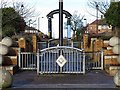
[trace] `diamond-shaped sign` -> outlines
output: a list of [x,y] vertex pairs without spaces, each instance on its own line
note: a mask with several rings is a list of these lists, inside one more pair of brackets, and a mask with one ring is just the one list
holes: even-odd
[[67,61],[63,56],[64,55],[60,55],[56,61],[57,64],[61,67],[63,67]]

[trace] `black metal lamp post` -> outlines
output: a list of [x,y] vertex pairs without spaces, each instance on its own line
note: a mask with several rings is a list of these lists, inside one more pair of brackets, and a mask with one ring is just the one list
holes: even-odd
[[59,45],[62,46],[63,46],[63,0],[59,0]]
[[96,11],[97,9],[96,14],[96,34],[98,34],[98,7],[99,7],[97,3],[96,6]]
[[48,17],[48,33],[49,39],[52,39],[52,21],[51,17]]
[[[21,14],[20,12],[21,16],[21,20],[24,20],[23,12],[24,6],[22,3],[21,8]],[[24,26],[22,21],[21,23],[21,27],[22,31],[19,32],[22,34],[24,33]]]
[[29,32],[30,34],[30,30],[31,26],[30,26],[32,19],[30,19],[29,22]]
[[21,14],[23,18],[23,11],[24,5],[22,3],[21,7],[21,11],[22,9]]

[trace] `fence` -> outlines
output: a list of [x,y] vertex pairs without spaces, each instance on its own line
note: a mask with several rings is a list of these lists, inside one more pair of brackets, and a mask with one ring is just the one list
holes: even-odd
[[[32,69],[37,70],[38,75],[40,73],[85,73],[85,70],[88,69],[103,69],[103,51],[96,52],[92,53],[84,53],[84,51],[76,48],[63,46],[59,46],[57,47],[52,47],[41,50],[36,53],[26,52],[21,52],[19,49],[19,58],[18,62],[19,64],[19,68],[25,70],[25,69],[27,70],[29,69],[34,70]],[[65,64],[61,68],[60,66],[57,62],[58,59],[61,54],[64,57],[60,60],[59,61],[60,63],[65,62]],[[94,61],[92,57],[96,57],[98,58],[94,58]],[[65,58],[65,61],[64,60]]]
[[32,70],[35,69],[36,71],[37,67],[37,54],[36,53],[28,52],[21,52],[20,48],[19,50],[19,58],[18,62],[19,68],[25,70],[23,69],[28,69],[26,70],[30,69]]
[[89,52],[85,53],[86,57],[86,69],[99,69],[103,70],[103,51],[98,51],[96,52],[92,53],[94,52],[90,52],[88,53]]

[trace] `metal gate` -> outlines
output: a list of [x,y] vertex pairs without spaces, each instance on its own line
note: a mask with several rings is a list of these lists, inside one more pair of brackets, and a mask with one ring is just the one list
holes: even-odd
[[19,54],[18,52],[19,56],[18,64],[20,69],[25,70],[36,70],[37,68],[37,53],[29,52],[21,52],[20,48],[19,50]]
[[86,57],[86,69],[99,69],[103,70],[103,50],[101,51],[97,51],[93,53],[94,52],[90,52],[88,53],[89,52],[85,53]]
[[[103,69],[103,51],[96,52],[92,53],[84,53],[84,51],[76,48],[63,46],[58,46],[60,47],[54,47],[48,48],[41,50],[36,53],[30,52],[21,52],[19,49],[19,55],[18,64],[20,69],[28,70],[29,69],[34,70],[32,69],[37,70],[38,75],[40,73],[85,73],[85,70],[96,69]],[[67,61],[65,63],[62,68],[57,62],[58,58],[62,55],[65,60]],[[97,59],[93,60],[94,59],[90,57],[94,57],[93,56],[99,57]]]
[[[40,73],[85,73],[85,56],[84,51],[76,48],[63,46],[58,46],[60,47],[53,47],[44,49],[39,52],[37,56],[38,56],[37,59],[37,71],[38,75]],[[60,63],[64,66],[60,66],[59,64]],[[63,58],[59,59],[61,55],[61,57]]]

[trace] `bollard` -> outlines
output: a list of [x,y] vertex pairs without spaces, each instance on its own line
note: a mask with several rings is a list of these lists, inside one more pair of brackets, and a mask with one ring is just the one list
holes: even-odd
[[13,43],[11,38],[9,37],[4,37],[1,42],[3,42],[1,43],[7,46],[10,47],[12,44]]
[[117,60],[120,64],[120,54],[117,59]]
[[0,54],[2,55],[6,55],[8,52],[9,51],[7,46],[3,44],[0,43]]
[[110,37],[109,44],[110,46],[114,46],[118,44],[120,44],[120,38],[115,36],[114,35],[111,39]]
[[13,82],[12,76],[8,71],[3,68],[0,68],[0,80],[1,78],[0,83],[0,88],[7,88],[11,86],[12,84],[12,80]]
[[117,85],[115,86],[120,86],[120,70],[115,74],[114,79],[114,83]]
[[118,54],[120,54],[120,50],[118,49],[120,49],[120,45],[115,45],[112,50],[113,50],[113,53]]

